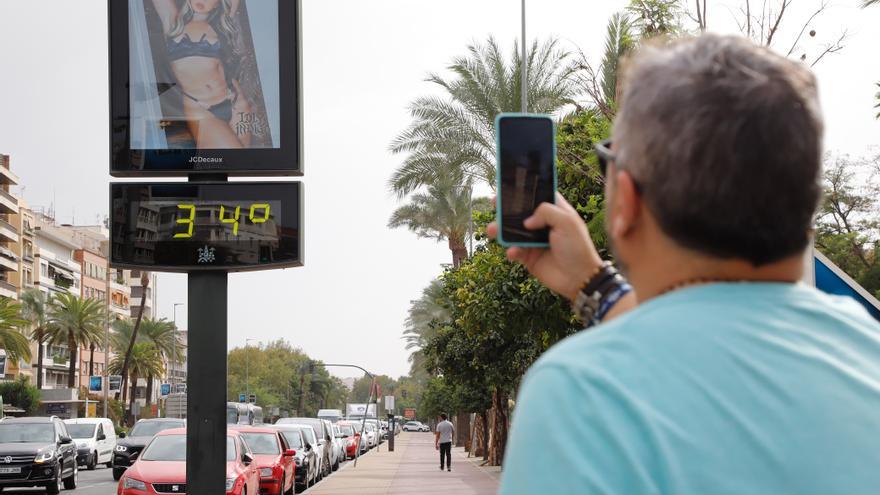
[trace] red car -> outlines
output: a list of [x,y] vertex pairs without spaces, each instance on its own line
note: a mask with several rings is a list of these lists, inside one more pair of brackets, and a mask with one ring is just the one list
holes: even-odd
[[296,451],[290,448],[284,435],[276,429],[261,427],[244,427],[232,427],[237,430],[247,445],[254,454],[256,466],[260,474],[260,494],[277,495],[288,495],[294,493],[296,469],[295,461]]
[[345,443],[346,458],[355,458],[357,454],[358,445],[362,445],[361,438],[361,434],[358,432],[361,425],[357,424],[339,421],[336,425],[340,430],[343,435],[343,439]]
[[[186,494],[186,429],[178,428],[163,431],[157,434],[138,457],[135,463],[127,469],[119,482],[117,495],[146,495],[176,493]],[[227,446],[226,495],[255,495],[259,493],[260,479],[253,453],[237,431],[227,431]]]

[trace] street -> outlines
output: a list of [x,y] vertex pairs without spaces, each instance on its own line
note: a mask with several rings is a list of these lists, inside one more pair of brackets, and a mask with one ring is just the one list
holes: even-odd
[[[61,491],[80,495],[111,495],[116,493],[117,482],[113,480],[111,470],[100,465],[96,470],[90,471],[83,469],[79,470],[78,486],[76,490],[72,491]],[[3,491],[4,494],[33,494],[37,493],[42,494],[45,490],[37,488],[22,488],[20,489],[8,489]]]

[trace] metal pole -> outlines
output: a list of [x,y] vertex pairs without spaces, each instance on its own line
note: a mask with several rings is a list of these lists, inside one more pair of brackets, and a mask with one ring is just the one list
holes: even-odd
[[183,306],[183,303],[174,303],[173,308],[173,336],[172,359],[172,369],[170,383],[171,389],[171,393],[176,392],[175,383],[176,368],[177,358],[177,348],[178,344],[177,335],[176,310],[178,306]]
[[187,492],[196,495],[225,493],[226,465],[226,379],[228,284],[228,275],[224,272],[193,272],[188,275],[188,327],[191,342],[198,352],[190,353],[187,365],[189,385],[187,389],[187,457],[186,466]]
[[[366,417],[369,411],[369,405],[373,398],[373,393],[375,386],[375,378],[371,376],[371,384],[369,396],[363,418],[362,419],[362,424],[361,437],[364,438],[366,433],[365,428]],[[357,465],[357,461],[359,456],[360,446],[356,450],[356,455],[354,465],[355,468]],[[377,449],[378,447],[378,440],[377,442]]]
[[246,385],[245,404],[249,403],[249,345],[249,339],[246,339],[246,350],[245,348],[246,356]]
[[105,332],[104,339],[104,363],[102,383],[103,389],[103,417],[108,418],[108,411],[109,387],[107,368],[108,369],[110,359],[109,344],[110,313],[111,295],[111,288],[110,269],[108,265],[106,273],[106,300],[104,328]]
[[521,39],[522,47],[522,58],[521,62],[522,66],[521,97],[521,112],[525,114],[528,110],[527,90],[528,84],[528,72],[526,30],[526,0],[522,0],[522,35]]

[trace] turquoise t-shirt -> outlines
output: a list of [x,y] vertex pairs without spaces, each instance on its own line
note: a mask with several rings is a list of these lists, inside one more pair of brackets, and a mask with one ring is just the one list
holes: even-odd
[[764,283],[720,283],[681,289],[649,301],[630,312],[598,328],[569,337],[545,353],[527,373],[517,401],[502,476],[501,494],[836,494],[880,494],[880,324],[853,300],[827,295],[803,285]]

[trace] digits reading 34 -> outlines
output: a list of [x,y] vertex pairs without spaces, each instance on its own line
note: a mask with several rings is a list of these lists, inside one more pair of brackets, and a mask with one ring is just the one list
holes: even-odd
[[[174,239],[187,239],[193,236],[194,229],[196,222],[196,205],[192,204],[177,204],[180,216],[176,221],[184,230],[175,234]],[[236,205],[234,209],[227,210],[226,205],[220,205],[219,214],[219,219],[222,224],[231,224],[233,236],[238,236],[240,221],[241,223],[241,205]],[[247,221],[255,225],[264,223],[269,220],[271,208],[269,203],[256,203],[250,205]]]

